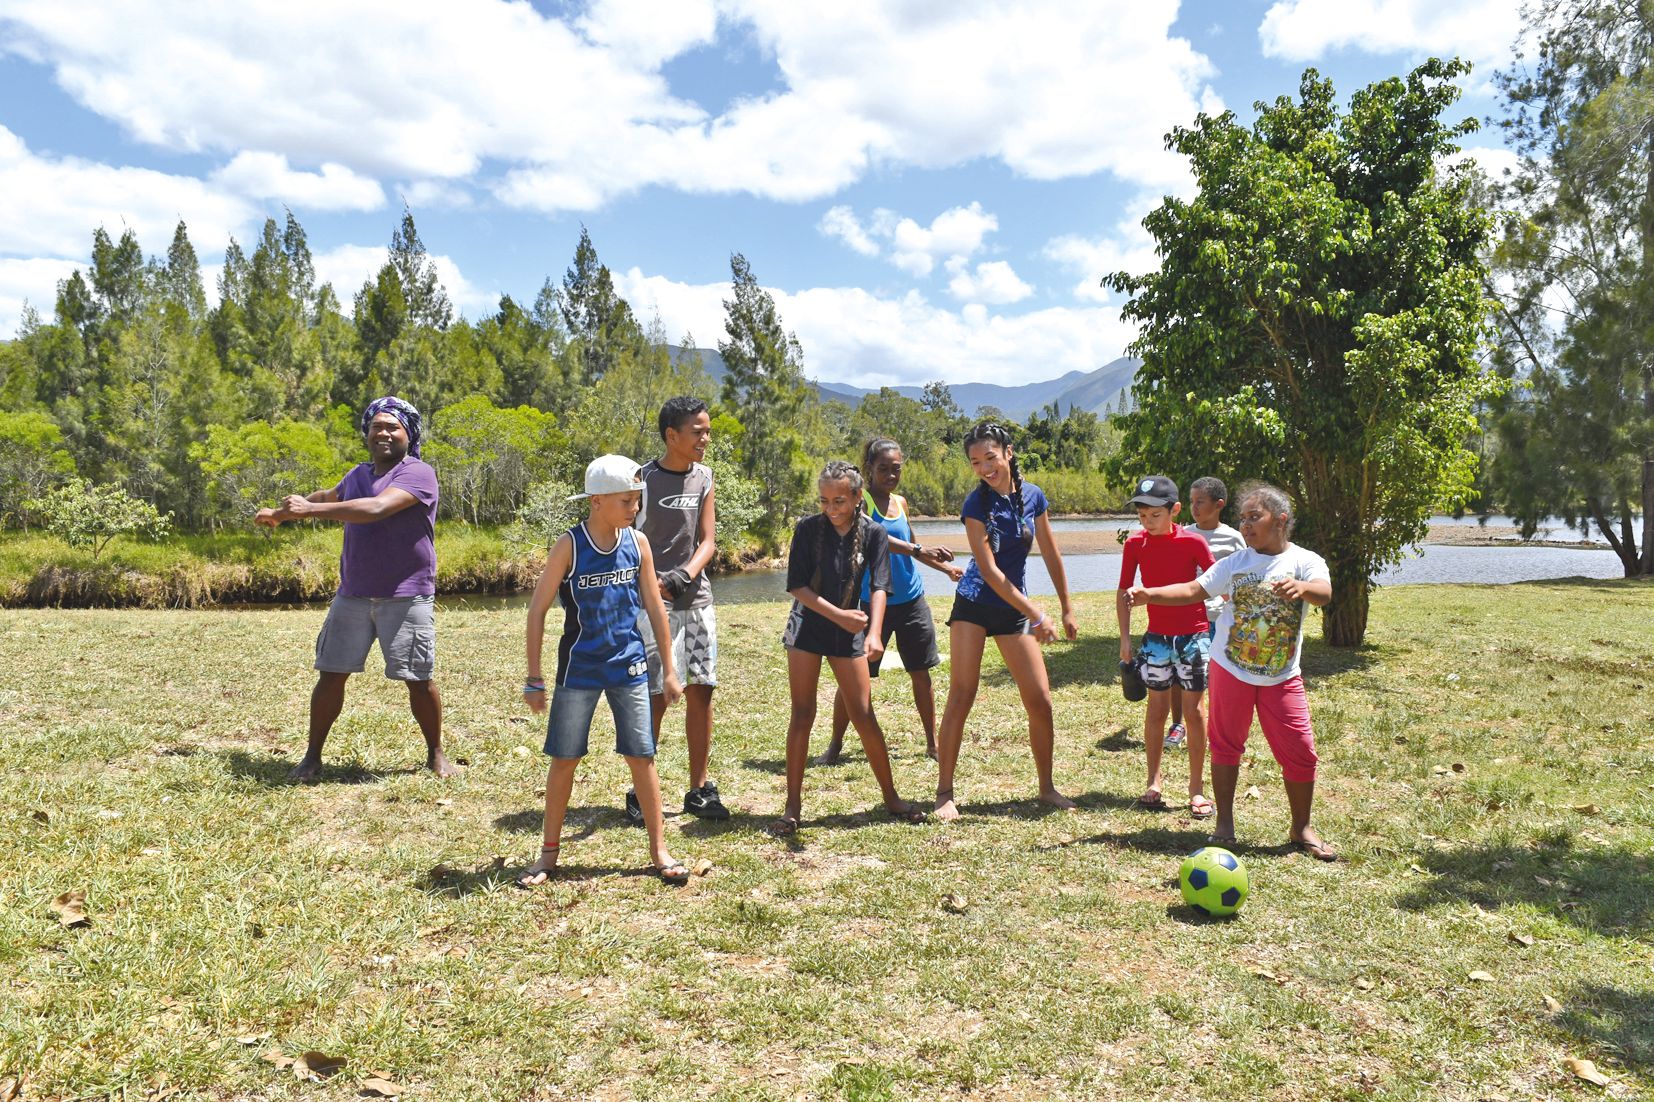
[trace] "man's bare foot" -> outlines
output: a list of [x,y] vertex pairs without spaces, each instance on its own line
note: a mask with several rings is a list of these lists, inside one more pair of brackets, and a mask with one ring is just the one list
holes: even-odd
[[526,889],[547,883],[554,876],[557,866],[558,846],[542,847],[538,859],[524,870],[516,879],[517,886]]
[[897,820],[915,824],[924,822],[927,817],[927,813],[915,803],[900,798],[884,802],[884,806],[887,813]]
[[1040,802],[1061,810],[1072,810],[1078,806],[1074,801],[1064,796],[1054,788],[1040,791],[1038,798]]
[[939,754],[938,749],[934,741],[927,743],[926,753],[926,757],[933,761],[939,761]]
[[306,756],[288,772],[286,780],[290,783],[297,783],[310,784],[315,783],[320,779],[322,764],[319,758],[313,758]]
[[829,766],[838,764],[842,756],[842,740],[835,739],[830,742],[823,752],[813,759],[812,764],[819,766]]
[[427,768],[439,778],[447,778],[459,775],[460,769],[448,760],[442,751],[438,750],[433,754],[428,756]]
[[1208,839],[1209,844],[1221,847],[1230,847],[1236,845],[1237,839],[1233,819],[1218,818]]
[[938,792],[935,806],[933,812],[937,819],[944,822],[957,820],[961,817],[961,813],[955,802],[953,795],[949,792]]
[[1312,827],[1307,826],[1294,834],[1291,839],[1293,845],[1318,860],[1329,862],[1337,861],[1337,852],[1322,839]]

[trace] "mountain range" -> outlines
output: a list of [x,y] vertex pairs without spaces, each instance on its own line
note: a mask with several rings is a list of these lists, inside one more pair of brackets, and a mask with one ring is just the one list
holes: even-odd
[[[1012,420],[1024,421],[1032,414],[1055,402],[1063,413],[1074,407],[1100,414],[1107,407],[1120,408],[1122,393],[1129,391],[1141,361],[1131,357],[1121,357],[1089,372],[1074,370],[1055,378],[1013,386],[990,383],[947,384],[955,403],[969,415],[984,407],[992,407]],[[820,399],[841,401],[852,406],[876,390],[846,384],[811,381]],[[717,349],[697,349],[707,372],[721,383],[727,374],[727,367]],[[921,386],[902,385],[889,388],[904,396],[917,400],[923,395]],[[670,349],[675,357],[680,350],[675,347]]]

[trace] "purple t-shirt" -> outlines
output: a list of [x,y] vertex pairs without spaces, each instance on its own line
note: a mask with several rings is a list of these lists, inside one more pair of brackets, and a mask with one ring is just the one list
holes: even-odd
[[362,463],[353,468],[339,484],[340,501],[376,497],[390,486],[412,494],[417,503],[373,523],[345,523],[340,568],[339,596],[377,598],[435,595],[434,525],[438,506],[438,482],[433,467],[409,455],[384,475],[375,476],[373,462]]

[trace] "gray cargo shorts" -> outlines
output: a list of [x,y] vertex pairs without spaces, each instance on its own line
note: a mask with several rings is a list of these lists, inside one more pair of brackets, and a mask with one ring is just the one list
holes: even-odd
[[315,670],[333,673],[358,673],[364,671],[366,658],[376,638],[379,643],[387,678],[404,681],[424,681],[432,679],[435,664],[434,597],[429,595],[395,598],[362,598],[336,595],[315,643]]

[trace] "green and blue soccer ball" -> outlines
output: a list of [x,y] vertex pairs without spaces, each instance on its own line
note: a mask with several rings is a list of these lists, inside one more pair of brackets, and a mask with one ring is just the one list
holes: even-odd
[[1196,851],[1185,858],[1181,865],[1179,878],[1183,897],[1188,904],[1210,916],[1219,917],[1233,915],[1246,899],[1249,888],[1249,879],[1245,867],[1233,853],[1221,848],[1209,846]]

